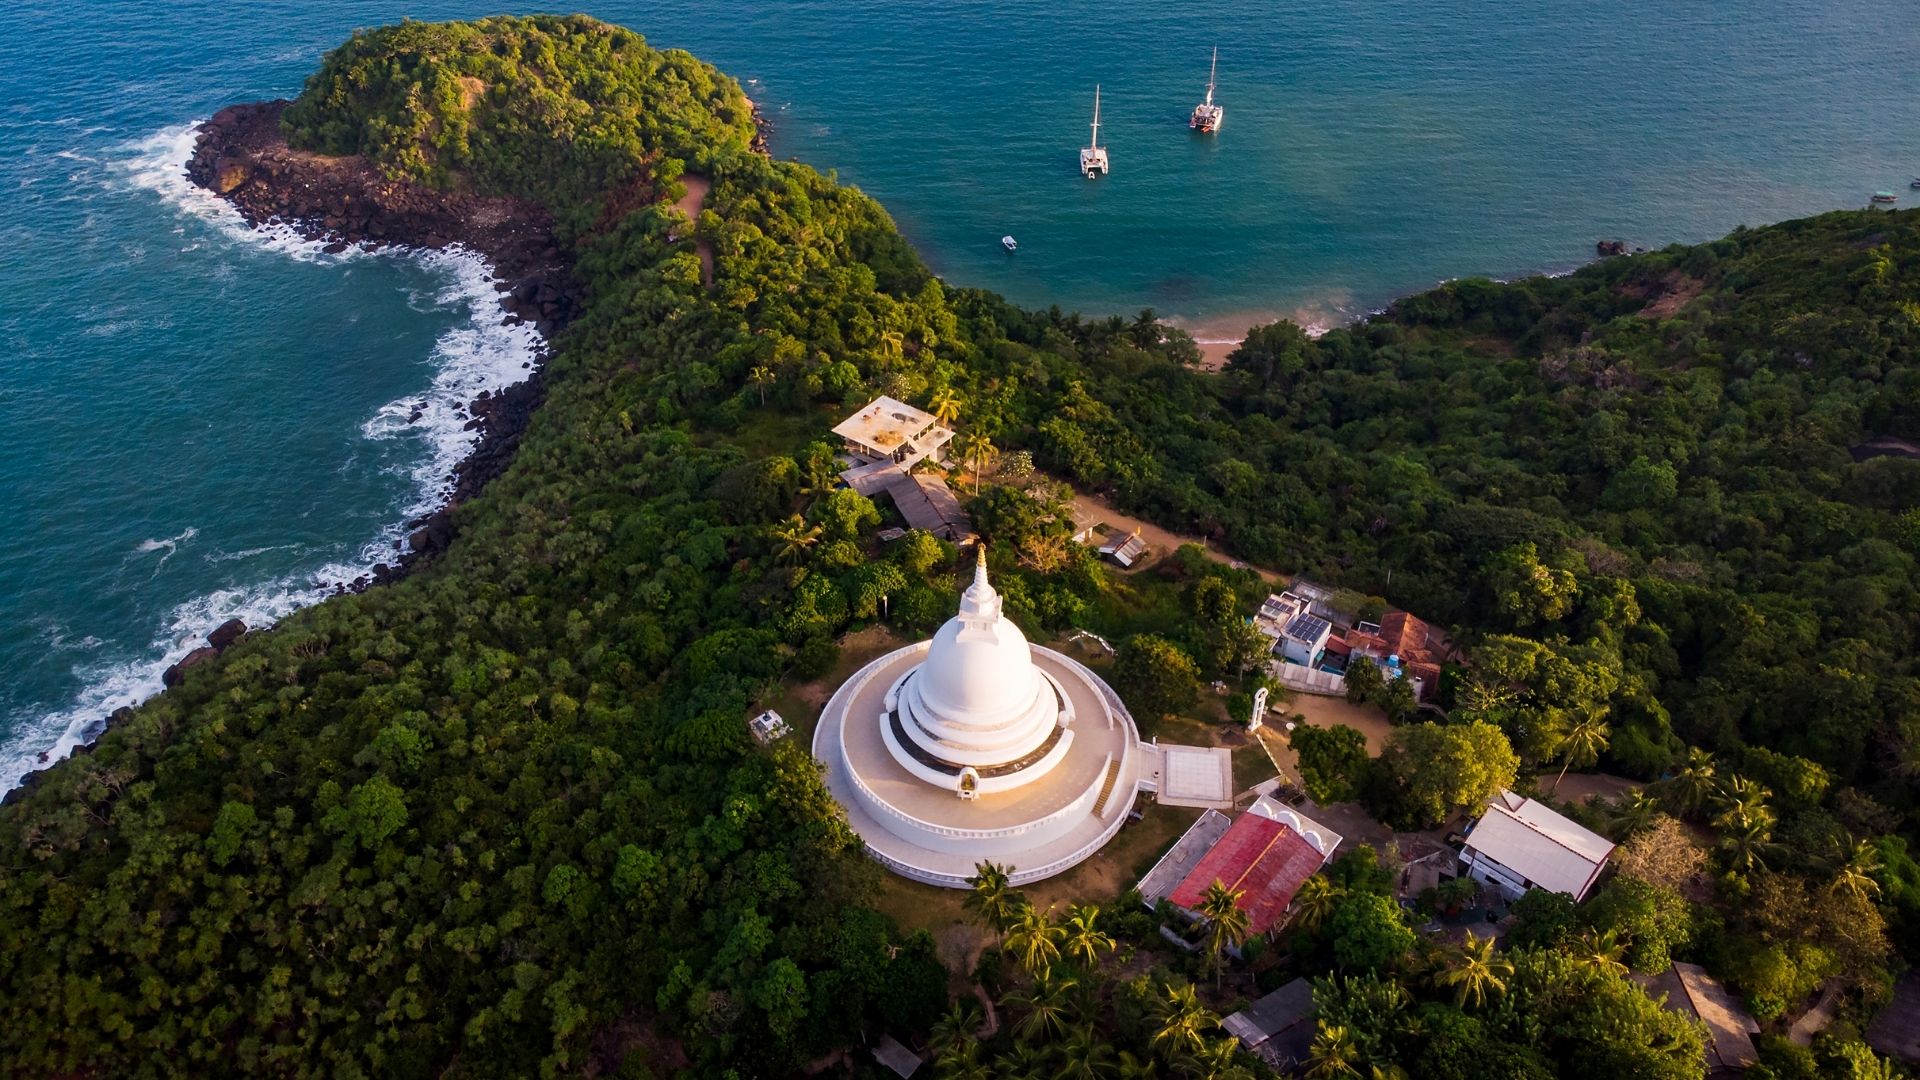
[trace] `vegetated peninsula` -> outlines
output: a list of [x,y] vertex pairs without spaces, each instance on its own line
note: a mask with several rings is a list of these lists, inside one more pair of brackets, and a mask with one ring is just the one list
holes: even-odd
[[[512,444],[433,528],[410,572],[240,638],[0,809],[0,1059],[14,1076],[680,1076],[878,1075],[870,1048],[896,1037],[937,1076],[1266,1075],[1273,1066],[1220,1030],[1217,1016],[1298,978],[1312,979],[1302,1055],[1317,1076],[1700,1078],[1724,1049],[1658,989],[1676,961],[1721,983],[1761,1027],[1754,1076],[1887,1076],[1863,1037],[1920,946],[1913,779],[1920,764],[1920,365],[1920,217],[1842,212],[1512,284],[1460,280],[1314,341],[1288,323],[1256,328],[1220,375],[1195,371],[1193,343],[1156,322],[1036,313],[934,279],[872,199],[808,167],[756,153],[753,111],[737,84],[702,63],[591,19],[536,17],[370,30],[332,52],[293,104],[231,111],[209,133],[195,175],[256,217],[297,218],[341,241],[464,242],[494,257],[526,317],[548,321],[553,350]],[[962,433],[955,486],[988,546],[997,600],[1035,643],[1090,629],[1119,645],[1109,676],[1149,734],[1217,730],[1216,678],[1244,702],[1263,670],[1243,628],[1270,586],[1191,547],[1129,574],[1099,564],[1060,485],[1271,571],[1323,580],[1354,610],[1414,610],[1460,646],[1420,713],[1382,686],[1348,684],[1401,719],[1378,747],[1319,723],[1271,741],[1316,798],[1385,836],[1475,814],[1505,785],[1546,798],[1560,768],[1605,770],[1623,795],[1566,810],[1622,846],[1581,904],[1535,889],[1503,915],[1501,947],[1414,932],[1462,901],[1433,891],[1414,915],[1397,904],[1399,843],[1353,844],[1302,889],[1278,935],[1231,958],[1231,902],[1188,950],[1157,932],[1182,920],[1120,894],[1194,816],[1155,806],[1101,857],[1122,862],[1025,906],[986,872],[969,923],[951,893],[906,884],[867,859],[798,738],[755,747],[745,720],[772,703],[801,725],[855,662],[926,634],[950,615],[971,559],[924,531],[881,541],[898,509],[840,486],[832,424],[879,394],[930,406]]]

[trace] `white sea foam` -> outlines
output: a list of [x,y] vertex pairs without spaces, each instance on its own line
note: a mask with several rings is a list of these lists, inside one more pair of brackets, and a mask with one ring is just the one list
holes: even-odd
[[[414,258],[445,276],[447,283],[433,295],[434,307],[464,309],[468,318],[439,337],[427,361],[435,369],[429,387],[382,406],[361,428],[367,440],[418,440],[420,454],[406,470],[412,487],[404,504],[394,507],[391,522],[361,548],[354,562],[332,562],[301,572],[217,590],[176,605],[145,650],[136,657],[76,669],[84,688],[66,707],[18,724],[0,746],[0,793],[14,788],[27,773],[66,756],[98,735],[107,713],[160,692],[165,669],[205,642],[206,633],[233,617],[258,630],[323,599],[381,562],[391,562],[408,521],[437,509],[449,495],[449,475],[474,446],[478,435],[466,430],[466,405],[483,391],[497,391],[524,379],[540,345],[539,336],[530,325],[507,326],[491,272],[478,253],[451,247],[440,251],[380,251],[377,257]],[[355,247],[334,255],[286,225],[252,229],[229,203],[192,183],[185,175],[198,124],[172,126],[134,143],[108,173],[115,191],[155,193],[172,209],[234,244],[263,248],[303,261],[333,263],[371,256]],[[175,537],[143,541],[138,552],[164,551],[162,562],[199,533],[191,527]],[[184,251],[220,249],[190,223],[182,227]],[[242,561],[269,549],[207,555],[212,562]],[[208,275],[232,271],[225,263],[209,263]]]

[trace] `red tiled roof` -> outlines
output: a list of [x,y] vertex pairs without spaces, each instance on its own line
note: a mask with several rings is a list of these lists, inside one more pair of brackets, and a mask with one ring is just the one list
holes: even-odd
[[1425,657],[1430,631],[1429,626],[1422,620],[1405,611],[1395,610],[1385,614],[1381,620],[1381,635],[1390,653],[1406,660]]
[[1324,860],[1320,852],[1293,828],[1259,814],[1247,813],[1240,816],[1168,897],[1177,906],[1196,911],[1209,886],[1217,880],[1242,893],[1238,906],[1248,914],[1251,934],[1261,934],[1279,924],[1299,887],[1320,868]]

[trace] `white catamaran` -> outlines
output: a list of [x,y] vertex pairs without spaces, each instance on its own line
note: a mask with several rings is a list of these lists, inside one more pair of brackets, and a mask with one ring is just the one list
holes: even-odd
[[1080,151],[1080,169],[1084,176],[1090,179],[1108,172],[1109,164],[1107,151],[1098,144],[1100,88],[1097,84],[1093,115],[1091,144]]
[[1205,101],[1195,107],[1190,120],[1190,127],[1203,133],[1213,133],[1219,129],[1224,120],[1224,107],[1214,103],[1217,69],[1217,46],[1213,51],[1213,57]]

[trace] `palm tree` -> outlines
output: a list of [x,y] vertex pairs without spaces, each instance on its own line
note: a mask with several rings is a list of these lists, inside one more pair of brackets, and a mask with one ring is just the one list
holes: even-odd
[[1491,938],[1478,938],[1469,930],[1452,966],[1441,971],[1435,980],[1439,986],[1455,988],[1457,1005],[1464,1008],[1470,999],[1475,1007],[1483,1005],[1490,994],[1496,996],[1505,991],[1505,978],[1513,972],[1512,963],[1494,955],[1495,940]]
[[1099,952],[1115,950],[1117,944],[1112,937],[1099,929],[1097,923],[1100,912],[1098,905],[1080,904],[1070,908],[1065,924],[1066,934],[1063,949],[1066,955],[1090,971],[1097,965]]
[[1120,1050],[1117,1056],[1115,1072],[1116,1080],[1158,1080],[1158,1065],[1152,1058],[1139,1058],[1130,1051]]
[[1070,978],[1056,978],[1049,974],[1036,977],[1029,992],[1009,995],[1005,1003],[1025,1013],[1015,1027],[1022,1038],[1043,1040],[1064,1035],[1068,1028],[1068,1015],[1071,1010],[1070,992],[1077,986],[1076,981]]
[[1711,754],[1698,746],[1689,750],[1686,762],[1664,785],[1671,794],[1674,805],[1683,814],[1691,813],[1705,805],[1716,789],[1717,784],[1714,761]]
[[1773,814],[1765,803],[1771,792],[1757,782],[1743,776],[1736,776],[1728,778],[1713,797],[1721,812],[1717,820],[1736,820],[1742,817],[1764,816],[1771,825]]
[[1623,794],[1612,809],[1612,824],[1614,833],[1618,839],[1624,840],[1651,826],[1661,811],[1659,802],[1642,789],[1632,789]]
[[1015,917],[1005,937],[1005,948],[1011,951],[1024,969],[1037,979],[1045,977],[1060,955],[1059,944],[1067,932],[1052,921],[1048,914],[1036,910],[1029,903]]
[[1727,856],[1729,867],[1748,872],[1765,866],[1764,856],[1770,848],[1771,823],[1770,815],[1742,814],[1731,812],[1716,820],[1716,827],[1721,830],[1720,849]]
[[1867,900],[1879,894],[1881,886],[1872,875],[1882,867],[1878,848],[1872,842],[1863,840],[1856,844],[1830,886],[1831,891],[1848,893],[1858,899]]
[[1313,930],[1323,924],[1341,898],[1341,890],[1325,875],[1316,874],[1305,881],[1294,898],[1292,925],[1307,930]]
[[1224,965],[1224,950],[1229,947],[1237,947],[1246,940],[1250,930],[1250,921],[1245,911],[1238,906],[1238,901],[1244,892],[1229,889],[1217,879],[1207,889],[1196,910],[1207,922],[1207,945],[1216,976],[1217,990]]
[[995,932],[997,940],[1003,940],[1005,931],[1024,903],[1021,894],[1011,888],[1008,868],[986,861],[976,863],[976,874],[966,880],[973,888],[965,902],[989,929]]
[[932,397],[929,410],[939,424],[946,427],[951,427],[963,405],[963,400],[948,387],[942,387]]
[[883,359],[898,360],[903,356],[904,346],[904,336],[897,331],[888,330],[881,333],[879,337]]
[[993,1075],[999,1080],[1047,1080],[1050,1074],[1047,1069],[1048,1052],[1027,1042],[1016,1042],[1008,1051],[997,1056],[994,1062]]
[[766,387],[777,379],[771,368],[763,366],[755,366],[750,370],[748,378],[759,390],[760,405],[764,406],[766,397]]
[[798,514],[791,516],[783,525],[775,527],[773,536],[779,545],[777,557],[780,562],[792,563],[799,561],[808,549],[819,541],[822,531],[819,526],[811,525]]
[[982,1021],[982,1009],[975,998],[968,996],[955,999],[945,1014],[934,1024],[929,1033],[929,1046],[938,1056],[942,1056],[974,1037]]
[[1308,1052],[1306,1076],[1311,1080],[1341,1080],[1360,1077],[1357,1066],[1359,1048],[1351,1032],[1343,1026],[1321,1024],[1316,1031]]
[[1091,1024],[1080,1028],[1058,1048],[1062,1065],[1054,1074],[1056,1080],[1099,1080],[1112,1072],[1113,1049],[1107,1042],[1096,1035]]
[[973,475],[974,493],[978,495],[980,488],[984,463],[992,460],[999,453],[988,437],[978,433],[971,433],[961,436],[957,441],[956,450],[964,461],[968,463]]
[[1167,984],[1164,997],[1157,1009],[1159,1025],[1151,1038],[1151,1045],[1170,1061],[1181,1054],[1195,1052],[1203,1042],[1203,1033],[1218,1025],[1218,1018],[1198,1001],[1194,986],[1184,983],[1177,986]]
[[1597,932],[1590,928],[1581,933],[1573,945],[1573,951],[1581,965],[1600,972],[1626,975],[1628,968],[1623,959],[1626,947],[1613,928]]
[[1555,791],[1571,766],[1577,763],[1584,768],[1597,762],[1600,753],[1607,748],[1610,731],[1600,714],[1586,714],[1564,733],[1558,742],[1557,751],[1563,760],[1563,766],[1551,789]]
[[977,1039],[969,1037],[939,1055],[935,1063],[943,1080],[988,1080],[993,1075],[981,1060],[981,1045]]

